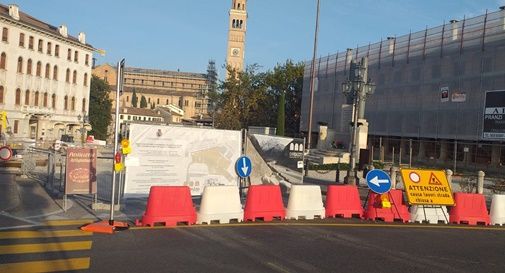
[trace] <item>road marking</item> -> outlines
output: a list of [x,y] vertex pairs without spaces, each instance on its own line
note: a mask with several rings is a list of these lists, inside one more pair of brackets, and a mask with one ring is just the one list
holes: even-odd
[[46,272],[66,271],[75,270],[79,270],[88,269],[90,265],[90,258],[89,257],[85,258],[78,258],[64,259],[54,260],[40,261],[24,262],[16,263],[0,264],[0,272],[5,273],[16,273],[21,272],[25,273]]
[[50,252],[67,251],[86,250],[91,249],[92,241],[77,241],[75,242],[68,242],[52,243],[30,244],[19,244],[0,246],[0,255],[20,254],[29,253],[39,253]]
[[86,232],[79,230],[57,230],[55,231],[6,231],[0,232],[0,239],[14,239],[37,238],[42,238],[63,237],[89,236],[93,234],[90,232]]
[[356,224],[350,223],[284,223],[280,222],[278,223],[248,223],[226,224],[198,225],[183,226],[167,227],[163,226],[149,227],[131,227],[130,230],[162,229],[179,228],[202,228],[209,227],[207,228],[226,227],[235,227],[280,226],[311,226],[334,227],[353,227],[360,228],[358,227],[367,228],[403,228],[438,229],[449,229],[472,230],[502,231],[505,231],[505,228],[499,227],[495,227],[463,226],[439,225],[421,225],[411,224],[403,225],[399,224],[361,223]]
[[82,225],[94,222],[96,220],[90,219],[82,219],[78,220],[53,220],[40,223],[44,226],[59,226],[78,225]]

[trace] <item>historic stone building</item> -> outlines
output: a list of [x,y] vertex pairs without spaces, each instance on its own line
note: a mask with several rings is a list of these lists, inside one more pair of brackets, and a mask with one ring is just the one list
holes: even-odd
[[244,67],[245,46],[245,42],[247,26],[247,21],[246,0],[232,0],[232,6],[229,13],[229,29],[228,33],[227,58],[227,66],[230,66],[238,71],[242,71]]
[[[82,124],[77,117],[87,115],[89,104],[91,66],[94,48],[86,42],[86,36],[82,32],[76,37],[71,36],[65,24],[58,27],[48,24],[20,11],[17,5],[0,5],[0,110],[6,112],[8,121],[6,128],[0,128],[11,140],[31,139],[39,141],[49,141],[60,138],[62,134],[72,134],[79,139]],[[85,126],[90,129],[89,125]]]

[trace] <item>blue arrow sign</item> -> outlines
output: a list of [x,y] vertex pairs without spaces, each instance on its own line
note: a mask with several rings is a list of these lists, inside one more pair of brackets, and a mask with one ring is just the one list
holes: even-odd
[[374,170],[369,171],[366,176],[366,178],[367,184],[370,189],[376,193],[381,194],[387,193],[391,188],[392,185],[391,182],[390,176],[385,172],[381,170],[374,169]]
[[235,168],[235,169],[238,175],[243,178],[249,177],[252,171],[252,164],[250,158],[246,156],[242,156],[236,161]]

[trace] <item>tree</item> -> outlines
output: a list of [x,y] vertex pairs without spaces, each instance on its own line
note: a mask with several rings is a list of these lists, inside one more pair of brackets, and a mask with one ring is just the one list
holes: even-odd
[[103,80],[93,75],[91,79],[90,90],[89,113],[89,118],[92,129],[90,133],[98,139],[106,139],[108,135],[108,128],[112,120],[111,115],[112,105],[111,101],[109,97],[109,85]]
[[279,100],[279,104],[277,116],[277,127],[276,134],[279,136],[284,136],[285,134],[285,96],[286,96],[285,92],[281,92]]
[[140,104],[140,108],[146,108],[147,106],[147,101],[144,95],[141,96]]
[[131,101],[132,106],[136,108],[138,103],[138,97],[136,91],[136,90],[134,87]]

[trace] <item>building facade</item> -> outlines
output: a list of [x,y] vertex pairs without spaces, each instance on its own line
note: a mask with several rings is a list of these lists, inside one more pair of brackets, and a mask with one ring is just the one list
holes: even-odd
[[[91,45],[87,44],[85,34],[81,32],[77,37],[70,36],[67,27],[63,25],[56,27],[32,17],[20,11],[18,6],[14,5],[5,6],[0,4],[0,110],[6,112],[8,121],[7,128],[0,128],[11,139],[30,139],[38,141],[50,141],[60,138],[64,133],[80,137],[82,122],[76,117],[86,115],[89,105],[91,66],[94,49]],[[85,124],[89,130],[89,124]]]
[[[163,107],[169,109],[176,109],[177,116],[182,116],[173,120],[173,122],[196,121],[208,119],[208,97],[207,97],[208,85],[207,74],[149,69],[126,67],[124,73],[124,88],[123,93],[120,98],[120,107],[134,107],[132,101],[134,90],[138,99],[136,107],[140,108],[141,97],[144,96],[147,103],[147,108],[154,109],[158,107]],[[93,68],[93,74],[109,83],[111,87],[110,97],[115,106],[115,95],[117,74],[116,68],[108,64],[104,64]]]
[[247,19],[246,0],[232,0],[232,4],[231,8],[229,12],[229,23],[226,64],[230,67],[238,71],[242,71],[244,67],[245,47],[245,42],[247,26]]
[[[505,162],[504,139],[487,137],[483,134],[484,112],[486,91],[505,90],[505,11],[502,7],[499,11],[461,20],[452,20],[447,24],[397,37],[389,37],[382,41],[320,58],[316,62],[316,88],[314,93],[313,124],[312,132],[317,132],[318,123],[328,124],[333,141],[348,144],[350,127],[349,122],[352,115],[352,106],[342,92],[342,83],[348,79],[351,60],[359,60],[363,57],[367,57],[369,66],[368,77],[377,85],[375,93],[366,98],[365,117],[369,123],[369,146],[377,158],[389,157],[397,160],[403,156],[403,163],[407,162],[408,157],[405,153],[412,151],[411,155],[418,159],[442,162],[463,162],[467,164],[483,164],[499,166]],[[300,129],[307,132],[311,62],[307,62],[305,68],[301,124]]]

